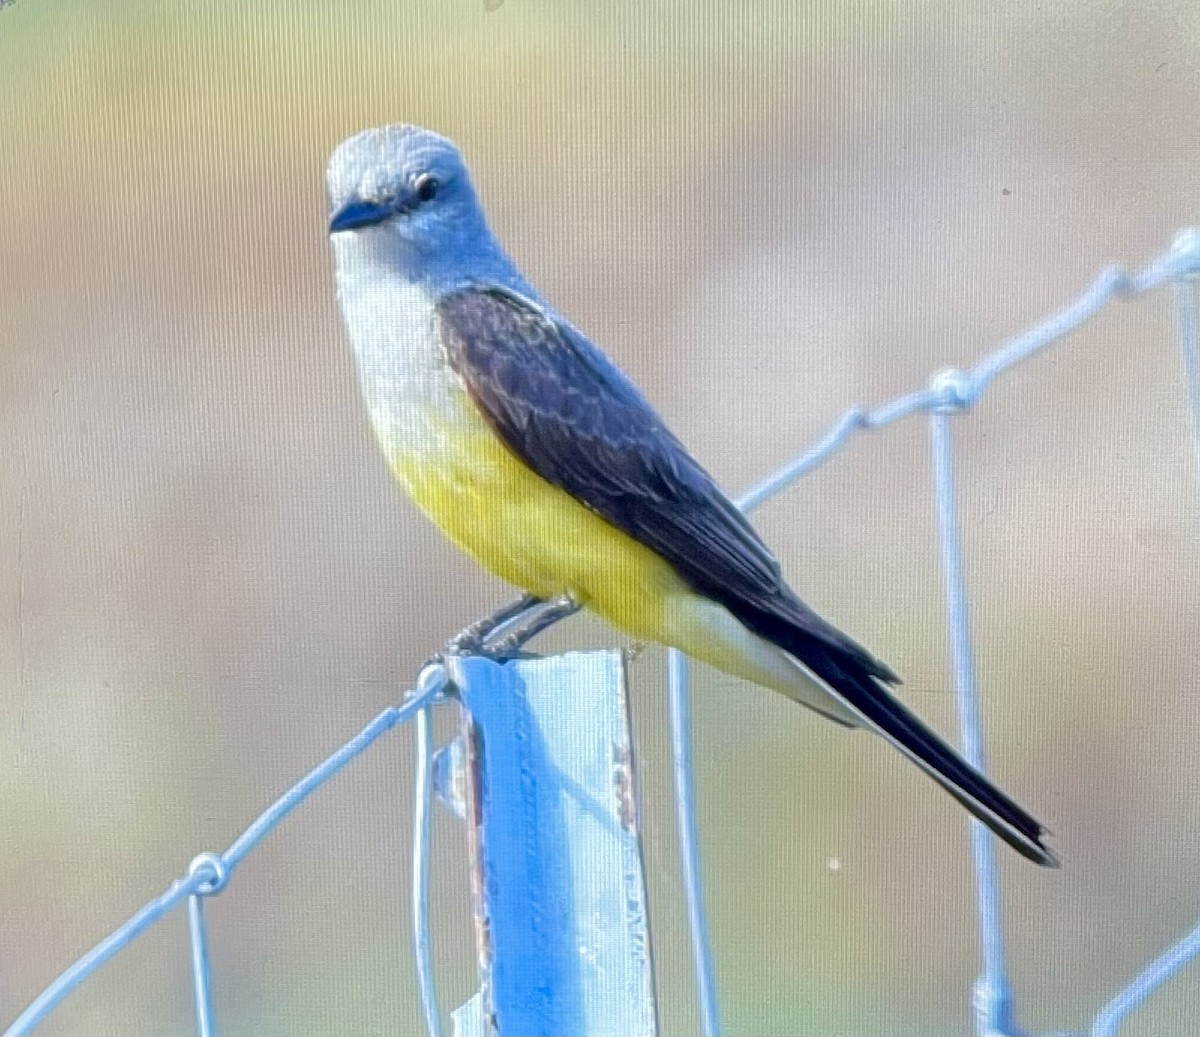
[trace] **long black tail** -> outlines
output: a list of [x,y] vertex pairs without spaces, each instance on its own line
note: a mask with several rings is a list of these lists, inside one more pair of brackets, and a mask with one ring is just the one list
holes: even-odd
[[885,685],[898,682],[894,674],[851,640],[809,612],[797,623],[754,607],[737,610],[741,620],[749,629],[787,651],[839,695],[867,724],[923,770],[988,827],[1023,856],[1043,866],[1058,866],[1058,859],[1042,842],[1047,829],[967,762],[890,693]]

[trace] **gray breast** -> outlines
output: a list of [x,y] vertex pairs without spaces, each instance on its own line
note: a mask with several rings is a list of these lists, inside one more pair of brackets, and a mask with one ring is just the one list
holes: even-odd
[[446,423],[462,421],[463,389],[447,362],[439,340],[433,297],[423,288],[372,262],[370,271],[360,268],[367,257],[357,248],[338,249],[336,240],[338,299],[356,359],[361,389],[376,433],[385,451],[426,455],[441,451]]

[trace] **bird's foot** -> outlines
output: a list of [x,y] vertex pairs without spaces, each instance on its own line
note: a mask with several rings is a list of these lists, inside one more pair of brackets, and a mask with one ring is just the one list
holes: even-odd
[[517,623],[501,637],[482,646],[482,653],[498,661],[519,657],[524,645],[549,627],[579,611],[580,606],[570,594],[565,594],[548,601],[543,600],[527,610]]
[[482,653],[487,640],[496,630],[523,615],[532,612],[544,603],[543,599],[531,594],[525,594],[488,615],[472,623],[451,638],[444,647],[443,653],[461,655]]
[[498,665],[526,655],[518,647],[510,644],[508,636],[494,644],[479,642],[462,642],[456,636],[424,662],[422,668],[435,665],[448,666],[450,659],[468,657],[489,659]]
[[[548,601],[531,594],[526,594],[492,613],[472,623],[448,640],[441,650],[430,657],[424,665],[444,665],[449,657],[470,655],[483,657],[501,663],[520,656],[522,646],[533,637],[554,623],[577,610],[578,606],[567,596]],[[492,640],[492,635],[499,629],[511,625],[511,629],[498,639]]]

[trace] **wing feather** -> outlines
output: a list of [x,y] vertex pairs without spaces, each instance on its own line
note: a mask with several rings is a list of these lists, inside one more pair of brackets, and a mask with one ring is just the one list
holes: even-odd
[[843,703],[921,767],[1021,854],[1044,865],[1057,862],[1043,842],[1044,826],[970,765],[889,693],[885,685],[899,682],[894,672],[802,603],[784,582],[778,562],[741,513],[673,435],[633,385],[582,334],[527,299],[498,287],[473,287],[443,297],[436,310],[449,363],[502,441],[532,469],[666,560],[693,590],[723,605],[751,631],[785,650],[828,685]]
[[694,590],[723,604],[754,628],[783,622],[800,629],[816,646],[846,657],[871,676],[891,683],[898,680],[892,671],[802,603],[783,580],[780,564],[746,519],[662,421],[632,383],[579,332],[521,296],[497,287],[474,287],[451,293],[436,308],[449,363],[500,437],[517,456],[546,479],[664,558]]

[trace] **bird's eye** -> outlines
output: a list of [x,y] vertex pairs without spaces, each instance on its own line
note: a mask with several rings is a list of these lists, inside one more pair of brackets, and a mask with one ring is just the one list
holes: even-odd
[[437,194],[440,187],[440,184],[436,177],[429,174],[423,174],[415,180],[414,188],[417,199],[423,203],[431,201]]

